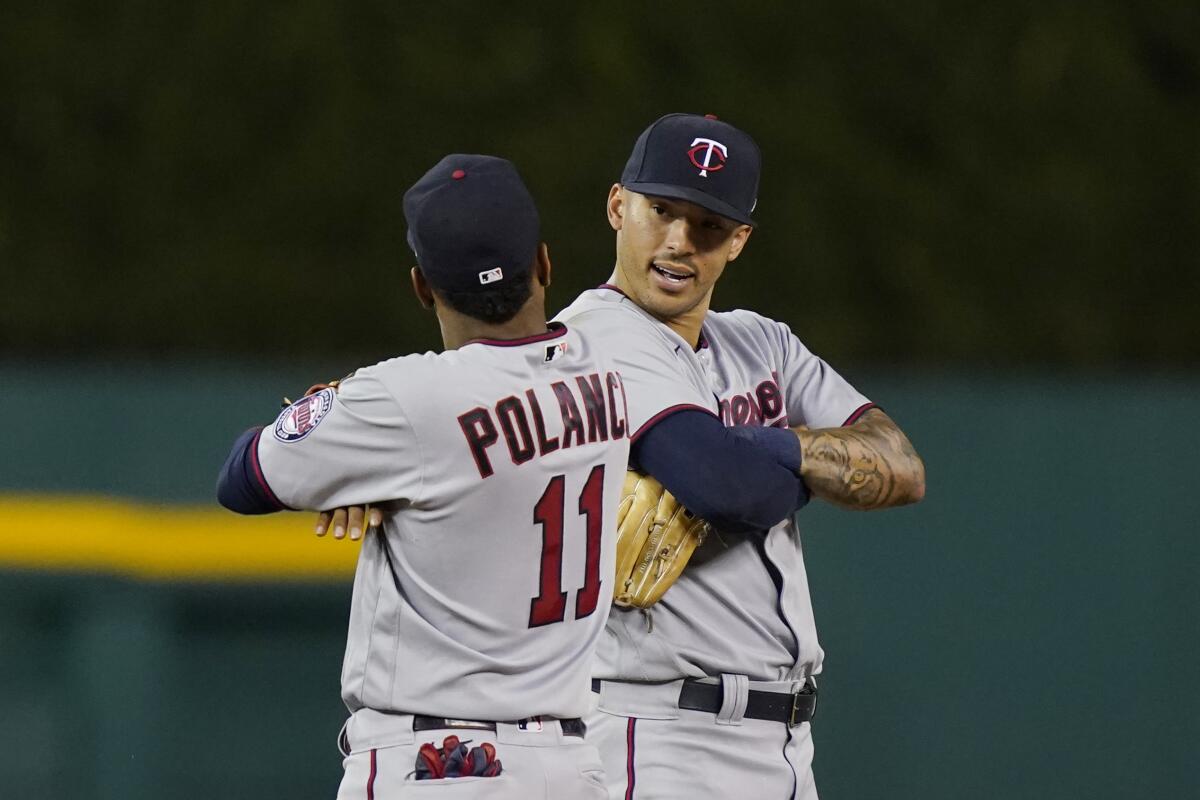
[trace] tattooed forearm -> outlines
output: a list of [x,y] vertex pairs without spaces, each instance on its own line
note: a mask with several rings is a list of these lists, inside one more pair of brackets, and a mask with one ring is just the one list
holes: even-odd
[[865,510],[887,508],[916,502],[923,497],[925,477],[923,463],[906,436],[884,412],[873,408],[853,425],[841,428],[821,429],[796,428],[803,452],[802,475],[812,494],[842,507]]

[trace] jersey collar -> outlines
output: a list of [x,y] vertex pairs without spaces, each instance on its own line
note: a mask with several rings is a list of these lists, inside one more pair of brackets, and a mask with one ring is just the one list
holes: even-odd
[[478,344],[499,347],[509,347],[520,346],[555,339],[566,335],[567,329],[565,324],[555,321],[547,322],[547,329],[544,333],[516,339],[495,339],[483,338],[470,340],[463,345]]
[[[706,334],[702,326],[699,336],[698,343],[696,350],[701,351],[709,348],[709,342]],[[596,288],[608,290],[615,292],[628,299],[628,295],[616,285],[605,283]]]

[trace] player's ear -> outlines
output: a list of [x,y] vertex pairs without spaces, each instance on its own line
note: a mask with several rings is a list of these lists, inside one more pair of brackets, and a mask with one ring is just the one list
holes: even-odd
[[753,230],[752,226],[746,225],[741,225],[734,231],[731,242],[729,255],[727,261],[732,262],[740,255]]
[[535,275],[538,282],[543,288],[548,288],[551,284],[551,277],[552,267],[549,255],[548,246],[545,242],[541,242],[538,247],[535,264]]
[[608,197],[606,206],[607,214],[610,225],[614,230],[619,231],[622,227],[625,208],[624,205],[625,198],[624,189],[619,183],[614,183],[610,190]]
[[435,304],[432,291],[425,277],[419,267],[414,266],[411,271],[411,279],[414,292],[422,306],[427,309],[433,309]]

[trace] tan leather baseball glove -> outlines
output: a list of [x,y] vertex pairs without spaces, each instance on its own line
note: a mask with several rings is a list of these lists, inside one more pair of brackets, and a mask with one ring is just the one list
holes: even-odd
[[706,522],[685,509],[654,477],[628,469],[617,517],[618,533],[614,602],[617,606],[648,608],[658,601],[679,576],[696,548],[703,542],[708,530]]

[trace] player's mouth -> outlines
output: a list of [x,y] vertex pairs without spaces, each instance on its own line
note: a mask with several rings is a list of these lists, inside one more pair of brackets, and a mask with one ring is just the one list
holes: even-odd
[[674,265],[661,262],[652,262],[651,271],[655,278],[655,283],[667,291],[677,291],[686,286],[695,278],[694,274],[687,270]]

